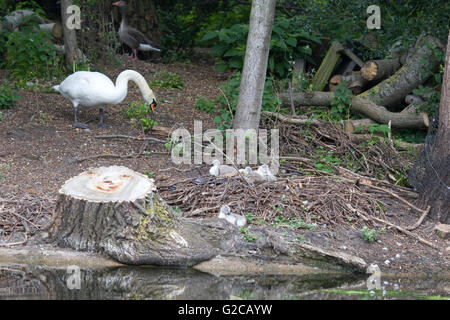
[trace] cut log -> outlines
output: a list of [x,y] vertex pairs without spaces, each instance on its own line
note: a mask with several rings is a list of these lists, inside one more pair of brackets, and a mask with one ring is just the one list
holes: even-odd
[[394,59],[376,60],[372,60],[365,62],[363,66],[361,67],[361,71],[362,77],[368,81],[373,81],[386,79],[395,73],[401,66],[399,57]]
[[360,71],[353,71],[343,75],[335,75],[330,79],[329,86],[331,92],[336,92],[337,87],[340,83],[345,81],[347,88],[351,90],[354,95],[361,93],[368,81],[364,79]]
[[331,92],[335,92],[336,91],[339,84],[343,82],[343,75],[339,74],[336,74],[330,78],[329,84],[329,88]]
[[62,26],[58,23],[50,23],[46,24],[40,24],[39,27],[42,30],[47,32],[51,34],[54,38],[59,39],[61,38],[63,33]]
[[[422,113],[418,115],[413,115],[391,112],[382,106],[378,105],[371,101],[363,98],[359,95],[352,98],[352,103],[350,107],[351,111],[363,114],[378,123],[383,124],[388,124],[391,120],[392,128],[427,128],[429,125],[429,120],[426,113]],[[297,105],[312,106],[329,106],[335,94],[331,92],[326,92],[310,91],[312,92],[294,93],[292,97],[294,102]],[[284,104],[289,105],[290,103],[290,98],[288,93],[279,94],[279,97]]]
[[216,249],[211,246],[199,235],[202,231],[198,225],[184,222],[182,218],[178,217],[156,192],[156,187],[152,180],[125,167],[113,166],[92,169],[68,180],[59,191],[59,196],[52,221],[48,228],[50,238],[56,245],[82,251],[91,251],[104,253],[122,263],[136,265],[157,265],[190,266],[202,261],[210,259],[216,255]]
[[362,98],[370,99],[371,101],[383,106],[388,107],[394,106],[400,103],[404,98],[409,93],[427,80],[432,73],[439,65],[438,61],[433,54],[433,49],[442,49],[442,44],[438,39],[428,36],[425,40],[418,39],[424,44],[419,48],[409,57],[404,65],[394,74],[377,85],[359,95]]
[[412,104],[416,106],[420,106],[419,105],[424,103],[424,101],[422,97],[417,95],[410,94],[405,97],[405,102],[408,104]]

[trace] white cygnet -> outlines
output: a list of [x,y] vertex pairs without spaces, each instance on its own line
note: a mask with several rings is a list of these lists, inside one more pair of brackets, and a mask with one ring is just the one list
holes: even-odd
[[247,166],[244,170],[245,172],[244,179],[245,179],[250,183],[256,183],[256,184],[265,182],[266,180],[265,178],[256,171],[254,171],[250,168],[252,167]]
[[222,175],[236,173],[237,171],[234,167],[226,165],[221,165],[219,160],[216,159],[212,161],[212,166],[209,171],[210,174],[217,177]]
[[225,205],[220,208],[220,212],[219,213],[218,218],[227,220],[230,223],[238,227],[242,227],[246,225],[246,218],[241,215],[231,213],[231,208],[227,205]]
[[269,168],[268,165],[264,164],[260,166],[256,172],[260,175],[267,181],[273,182],[277,180],[277,178],[271,173]]

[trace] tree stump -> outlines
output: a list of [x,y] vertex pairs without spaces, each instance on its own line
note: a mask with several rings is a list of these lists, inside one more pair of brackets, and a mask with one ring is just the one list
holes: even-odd
[[50,238],[56,245],[83,251],[103,252],[122,263],[136,265],[157,265],[190,266],[202,261],[211,259],[217,254],[216,250],[201,237],[201,225],[189,223],[175,214],[159,195],[152,180],[141,174],[120,166],[94,168],[84,172],[66,181],[59,191],[59,196],[52,221],[49,227]]

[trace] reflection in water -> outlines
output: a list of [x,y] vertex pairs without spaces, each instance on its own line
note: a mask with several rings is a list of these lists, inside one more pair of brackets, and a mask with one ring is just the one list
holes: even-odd
[[[366,290],[365,286],[367,275],[360,276],[337,274],[292,275],[268,275],[216,276],[191,269],[140,267],[122,267],[99,270],[81,269],[74,267],[70,269],[53,269],[24,265],[16,266],[0,267],[0,299],[144,299],[178,299],[197,300],[241,298],[246,299],[354,299],[376,298],[380,297],[367,295],[355,296],[342,294],[342,288],[351,289]],[[425,286],[426,281],[420,281],[422,294],[426,294],[427,288],[429,293],[436,294],[431,288],[437,289],[435,282]],[[391,285],[399,290],[398,279],[392,280],[383,279],[385,286]],[[403,279],[402,287],[408,282]],[[442,285],[442,278],[438,281]]]

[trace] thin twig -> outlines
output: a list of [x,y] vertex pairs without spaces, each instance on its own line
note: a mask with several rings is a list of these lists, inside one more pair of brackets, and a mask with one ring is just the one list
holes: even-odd
[[150,141],[155,142],[166,143],[167,141],[161,139],[150,137],[146,137],[122,135],[98,135],[100,136],[95,136],[96,139],[112,139],[116,138],[123,139],[129,139],[143,141]]

